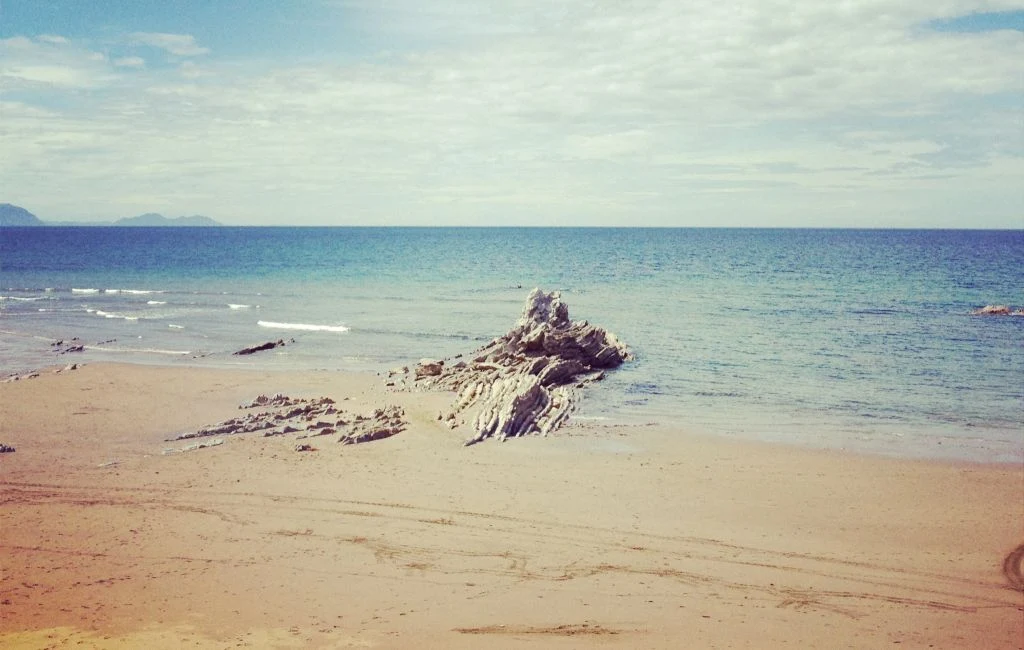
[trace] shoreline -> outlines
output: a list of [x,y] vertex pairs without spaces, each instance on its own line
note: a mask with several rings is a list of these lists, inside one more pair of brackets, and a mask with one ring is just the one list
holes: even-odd
[[[60,337],[77,336],[108,351],[87,351],[85,361],[136,361],[139,354],[113,348],[148,348],[166,353],[154,363],[178,366],[174,353],[223,355],[216,365],[232,363],[224,355],[293,330],[267,330],[260,322],[302,327],[299,345],[258,361],[259,365],[378,371],[426,357],[447,358],[484,344],[513,324],[530,286],[561,290],[574,316],[591,320],[637,347],[638,360],[610,376],[601,398],[585,402],[579,414],[689,422],[699,429],[756,439],[778,439],[882,454],[1020,461],[1018,365],[1021,318],[970,315],[985,305],[1021,303],[1016,269],[1007,261],[1020,258],[1020,237],[932,232],[917,236],[805,232],[733,234],[715,231],[658,237],[604,232],[534,234],[510,231],[501,236],[464,232],[455,237],[424,233],[322,237],[295,229],[270,236],[198,237],[170,229],[133,238],[138,259],[129,264],[102,233],[68,239],[26,236],[13,247],[0,315],[7,328]],[[11,366],[37,366],[46,342],[0,335],[0,353]],[[489,260],[472,279],[452,271],[468,259]],[[178,252],[194,245],[206,250],[199,264],[184,264]],[[985,251],[962,259],[950,254],[966,250]],[[579,255],[551,257],[558,250],[575,250]]]
[[[1024,466],[1024,440],[1012,450],[977,449],[961,446],[965,439],[954,435],[942,436],[950,445],[902,447],[892,446],[892,442],[903,442],[906,432],[872,440],[863,438],[864,432],[851,431],[838,423],[811,423],[804,421],[765,424],[758,419],[764,414],[747,413],[724,424],[705,420],[686,430],[689,435],[708,436],[728,442],[774,445],[795,449],[885,459],[971,465],[1015,467]],[[383,385],[387,380],[388,372],[381,364],[357,365],[353,368],[309,368],[299,364],[274,366],[265,362],[276,352],[268,351],[253,356],[237,357],[228,352],[217,352],[187,359],[175,356],[154,356],[144,359],[108,359],[65,355],[53,360],[61,362],[33,366],[0,375],[0,385],[15,382],[25,377],[50,373],[69,365],[107,365],[162,369],[173,371],[250,372],[286,375],[329,373],[345,376],[369,377]],[[570,418],[570,427],[601,426],[605,423],[625,427],[653,427],[672,428],[679,414],[658,410],[649,415],[630,413],[607,416],[602,410],[590,411],[599,400],[600,384],[584,392],[579,409]],[[93,345],[87,348],[109,354],[132,354],[140,351],[104,350]],[[918,424],[913,427],[914,431],[934,431],[941,427]],[[855,436],[850,441],[839,438],[844,432]],[[896,427],[911,430],[906,423]],[[877,427],[879,437],[886,427]],[[793,435],[793,430],[800,430],[801,434]],[[827,435],[816,435],[823,430]]]
[[[554,435],[461,446],[468,433],[443,427],[435,418],[450,396],[419,392],[386,393],[381,377],[344,373],[157,367],[104,363],[0,385],[0,438],[18,451],[0,455],[0,540],[6,563],[0,581],[0,639],[5,647],[32,648],[79,641],[94,647],[382,647],[677,647],[680,638],[700,647],[831,647],[843,639],[854,647],[1019,648],[1024,634],[1024,594],[1011,584],[1021,567],[1012,555],[1024,539],[1021,466],[896,459],[727,439],[668,425],[640,427],[579,423]],[[236,416],[239,404],[276,391],[303,398],[328,394],[351,413],[393,402],[404,409],[409,428],[392,438],[347,447],[317,437],[315,453],[298,453],[287,437],[227,436],[222,446],[163,456],[166,437]]]
[[[548,439],[583,437],[599,437],[595,430],[610,432],[637,431],[673,436],[681,435],[712,444],[717,443],[767,449],[788,450],[794,452],[876,461],[959,467],[973,467],[999,469],[1024,469],[1024,460],[978,460],[969,458],[905,455],[779,439],[740,435],[726,435],[710,427],[699,429],[667,422],[675,418],[669,415],[647,418],[614,418],[602,415],[578,415],[573,413],[564,428],[547,437],[532,435],[523,439],[543,438]],[[176,374],[189,373],[238,374],[239,378],[249,375],[262,381],[272,381],[275,377],[288,384],[331,386],[330,377],[338,378],[343,386],[350,386],[355,381],[367,389],[359,392],[373,394],[378,398],[389,395],[407,395],[414,401],[417,396],[435,399],[440,407],[447,406],[448,392],[397,388],[388,383],[388,374],[383,371],[332,369],[270,368],[260,364],[258,358],[225,364],[187,363],[176,365],[159,361],[90,360],[79,362],[70,357],[67,363],[46,365],[0,376],[0,385],[27,382],[50,375],[60,375],[73,366],[75,371],[87,368],[112,370],[116,373],[137,369],[144,372]],[[594,397],[584,390],[582,404]],[[310,377],[323,378],[323,381],[309,382]]]

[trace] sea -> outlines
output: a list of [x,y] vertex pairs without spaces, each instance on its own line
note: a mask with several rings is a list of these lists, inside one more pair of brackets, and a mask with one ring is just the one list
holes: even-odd
[[[992,303],[1024,307],[1024,230],[996,231],[912,230],[553,228],[173,228],[37,227],[0,229],[0,377],[58,364],[112,361],[175,366],[247,367],[384,373],[391,368],[473,351],[512,327],[531,288],[560,292],[573,318],[606,327],[632,348],[636,358],[588,389],[574,420],[626,425],[668,423],[684,430],[737,438],[898,457],[1012,463],[1024,461],[1024,316],[974,316],[971,311]],[[284,338],[286,346],[244,358],[231,354],[239,348]],[[84,351],[60,355],[53,342],[75,338]]]

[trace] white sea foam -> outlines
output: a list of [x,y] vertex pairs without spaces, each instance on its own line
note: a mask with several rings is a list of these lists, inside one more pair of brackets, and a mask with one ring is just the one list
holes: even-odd
[[95,294],[99,293],[99,289],[91,288],[72,288],[72,293],[79,294]]
[[155,290],[124,289],[105,289],[104,293],[113,294],[145,295],[163,293],[163,291]]
[[147,302],[147,305],[164,305],[168,303],[165,301],[159,301],[151,300]]
[[298,323],[287,323],[264,321],[258,321],[258,325],[265,328],[290,330],[313,331],[342,332],[347,332],[350,328],[339,325],[322,325]]
[[237,310],[250,309],[252,305],[244,304],[230,304],[229,302],[228,307],[233,310]]
[[92,351],[114,353],[142,353],[181,356],[192,354],[192,351],[169,350],[153,348],[120,348],[102,347],[86,346],[86,348]]
[[107,319],[121,319],[129,321],[138,321],[139,317],[137,316],[108,312],[101,310],[86,309],[86,311]]
[[168,324],[168,327],[172,329],[185,329],[185,327],[180,325],[174,324]]

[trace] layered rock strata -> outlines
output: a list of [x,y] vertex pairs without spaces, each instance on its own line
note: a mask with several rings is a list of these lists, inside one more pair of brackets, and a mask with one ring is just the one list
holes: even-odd
[[574,409],[579,397],[579,389],[589,382],[603,379],[605,370],[615,368],[632,357],[629,349],[610,332],[584,321],[571,321],[567,307],[558,292],[547,293],[535,288],[527,299],[522,316],[512,330],[479,349],[469,361],[460,357],[448,361],[424,359],[409,374],[406,383],[425,388],[449,390],[457,393],[457,397],[450,411],[438,417],[454,428],[461,417],[470,416],[474,434],[465,444],[471,445],[491,437],[501,440],[532,434],[546,435],[560,427]]
[[[354,444],[387,438],[403,431],[407,426],[402,409],[396,406],[387,406],[376,409],[370,415],[350,414],[336,407],[336,403],[331,398],[297,399],[278,394],[271,396],[261,395],[251,402],[240,405],[239,409],[253,411],[248,414],[173,437],[169,441],[177,441],[214,436],[236,435],[250,433],[261,433],[263,437],[283,436],[293,434],[296,440],[322,436],[338,436],[337,441],[343,444]],[[302,451],[310,450],[309,445],[298,445],[304,447]]]

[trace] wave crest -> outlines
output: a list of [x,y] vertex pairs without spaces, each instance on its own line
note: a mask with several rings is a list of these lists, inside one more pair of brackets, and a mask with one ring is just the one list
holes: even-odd
[[262,327],[272,329],[296,330],[307,331],[347,332],[350,328],[340,325],[322,325],[299,323],[289,323],[266,321],[260,320],[257,324]]

